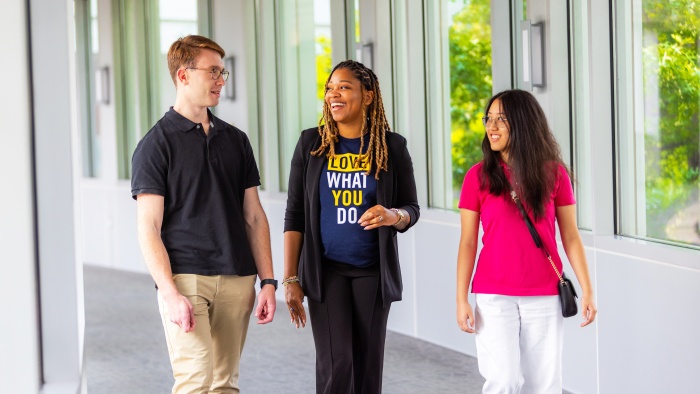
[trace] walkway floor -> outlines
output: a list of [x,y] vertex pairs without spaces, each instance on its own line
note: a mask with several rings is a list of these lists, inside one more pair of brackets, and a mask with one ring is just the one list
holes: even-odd
[[[173,382],[152,280],[146,275],[88,266],[84,268],[85,297],[85,345],[88,392],[92,394],[134,394],[169,393]],[[252,320],[241,364],[240,386],[243,393],[315,393],[314,350],[310,327],[296,330],[285,317],[281,315],[270,324],[260,327]],[[389,332],[387,338],[384,372],[384,393],[402,394],[409,393],[480,393],[483,383],[474,358],[406,336]]]

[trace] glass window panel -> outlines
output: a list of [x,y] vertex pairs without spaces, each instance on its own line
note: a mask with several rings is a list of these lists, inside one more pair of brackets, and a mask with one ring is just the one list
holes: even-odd
[[[166,55],[173,42],[179,38],[192,34],[198,34],[197,21],[166,21],[160,20],[160,53]],[[196,3],[196,0],[191,2]]]
[[[154,122],[161,117],[175,101],[176,91],[167,64],[167,52],[174,41],[181,37],[193,34],[201,34],[208,35],[208,32],[200,32],[196,12],[198,0],[178,0],[177,4],[170,1],[160,0],[159,21],[150,21],[155,31],[159,31],[159,54],[151,66],[151,73],[155,77],[151,80],[155,82],[152,100],[153,106],[152,121]],[[163,11],[164,3],[168,5],[168,11]]]
[[617,29],[617,72],[619,85],[616,91],[618,111],[618,194],[619,231],[624,235],[646,238],[696,247],[700,246],[700,182],[699,178],[700,144],[700,18],[695,1],[685,0],[670,2],[619,0],[616,5]]
[[[492,93],[491,64],[491,54],[490,1],[485,0],[467,2],[462,8],[453,8],[451,15],[451,24],[449,31],[450,55],[450,98],[452,155],[452,174],[453,208],[457,208],[457,197],[467,170],[482,158],[481,143],[484,137],[484,129],[480,119],[484,114],[484,109]],[[458,4],[463,2],[449,2]]]
[[[278,85],[280,121],[279,127],[280,143],[280,174],[288,174],[293,151],[301,131],[304,129],[317,126],[322,113],[325,82],[332,68],[332,52],[330,0],[299,0],[278,2],[278,63],[285,66],[278,68]],[[280,176],[281,189],[286,191],[287,175]]]
[[360,9],[359,0],[355,0],[354,3],[354,14],[355,40],[356,44],[361,42],[360,27]]
[[97,0],[90,0],[90,30],[91,28],[90,36],[91,50],[93,54],[99,53],[99,45],[98,22],[98,11]]
[[469,168],[482,159],[481,144],[484,137],[484,130],[481,120],[485,106],[492,93],[491,40],[491,17],[490,0],[442,0],[431,5],[428,12],[431,23],[428,45],[430,110],[431,195],[430,200],[431,206],[450,209],[457,209],[459,192],[465,175]]
[[317,26],[323,26],[330,27],[331,20],[330,7],[330,1],[324,0],[314,0],[314,21]]
[[96,90],[99,82],[97,72],[102,70],[98,69],[99,61],[99,41],[97,21],[98,12],[96,0],[88,1],[77,1],[73,3],[76,52],[76,64],[78,75],[83,76],[77,82],[79,107],[84,110],[79,111],[79,117],[81,133],[81,148],[82,176],[87,177],[100,177],[100,135],[98,127],[101,110],[101,106],[96,95]]
[[[330,17],[330,11],[328,8],[328,15],[319,17],[317,14],[316,24],[314,33],[315,45],[316,81],[316,97],[318,100],[316,104],[316,115],[319,120],[323,112],[323,102],[325,94],[325,83],[329,74],[333,67],[331,55],[332,55],[330,20],[325,19]],[[328,3],[328,1],[322,0],[315,0],[314,3]]]
[[189,0],[160,0],[158,16],[160,20],[173,20],[196,21],[198,17],[197,12],[197,1]]
[[592,229],[592,181],[590,160],[591,156],[589,94],[589,79],[590,73],[588,65],[589,57],[587,42],[589,24],[586,3],[582,2],[571,1],[572,12],[571,19],[571,26],[573,30],[572,41],[571,75],[573,79],[572,88],[573,113],[574,159],[573,171],[574,175],[574,186],[577,202],[578,224],[581,229]]
[[210,35],[208,31],[199,31],[199,26],[208,26],[208,21],[199,21],[197,10],[203,0],[151,0],[147,1],[135,0],[115,0],[118,4],[117,23],[113,24],[117,30],[118,44],[115,48],[116,54],[115,58],[120,60],[115,64],[115,87],[117,114],[117,127],[119,135],[119,178],[129,178],[131,171],[131,156],[138,142],[175,101],[175,88],[168,69],[166,58],[169,47],[177,38],[190,34]]

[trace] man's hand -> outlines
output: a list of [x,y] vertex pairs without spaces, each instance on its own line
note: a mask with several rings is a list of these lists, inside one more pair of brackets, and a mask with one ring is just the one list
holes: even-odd
[[183,329],[186,334],[194,330],[196,322],[194,316],[194,308],[190,301],[184,296],[178,293],[164,298],[167,310],[166,310],[171,322],[176,324]]
[[255,315],[258,319],[258,324],[266,324],[273,321],[273,319],[276,308],[275,287],[271,285],[266,285],[265,284],[258,295],[258,299],[257,306],[255,311]]

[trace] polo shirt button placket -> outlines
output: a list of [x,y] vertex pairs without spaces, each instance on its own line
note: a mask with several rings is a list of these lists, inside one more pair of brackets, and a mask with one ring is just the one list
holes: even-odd
[[215,148],[216,144],[211,142],[213,141],[209,138],[207,138],[206,147],[208,157],[210,162],[215,164],[218,160],[218,154]]
[[[208,161],[211,161],[212,159],[210,154],[208,138],[205,133],[201,131],[200,136],[204,138],[204,147]],[[199,131],[201,130],[201,126],[200,124],[196,124],[195,128]]]

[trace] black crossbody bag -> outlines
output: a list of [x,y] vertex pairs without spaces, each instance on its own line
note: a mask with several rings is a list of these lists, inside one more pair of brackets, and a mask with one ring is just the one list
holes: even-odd
[[543,250],[546,257],[555,271],[559,279],[558,287],[559,297],[561,304],[563,318],[574,316],[578,313],[576,300],[577,296],[575,289],[571,281],[565,275],[563,271],[560,273],[543,243],[533,224],[514,190],[511,190],[511,197],[518,207],[520,212],[537,247]]

